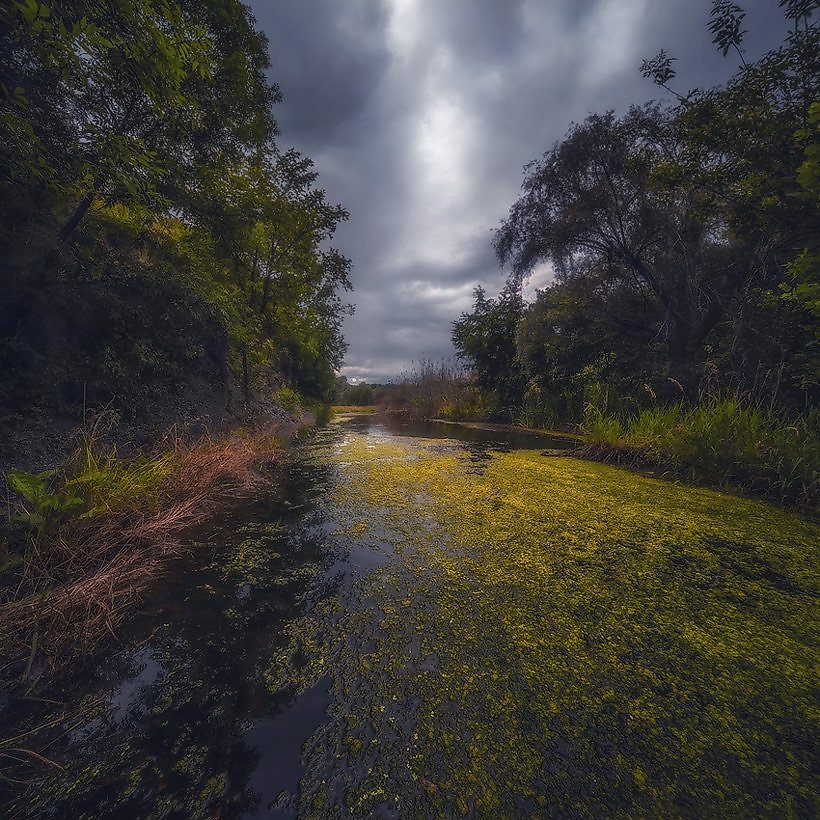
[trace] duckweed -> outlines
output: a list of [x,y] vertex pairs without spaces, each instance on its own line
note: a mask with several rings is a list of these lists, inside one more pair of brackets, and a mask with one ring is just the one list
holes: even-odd
[[519,451],[497,454],[478,469],[462,452],[437,442],[384,444],[349,435],[334,455],[342,474],[332,499],[338,537],[361,538],[400,557],[359,580],[344,600],[326,599],[309,618],[293,624],[294,639],[325,659],[302,666],[303,686],[335,669],[331,717],[306,746],[307,776],[302,780],[301,811],[306,816],[326,816],[326,800],[361,817],[389,809],[400,816],[691,815],[721,813],[811,816],[817,807],[813,744],[819,722],[816,702],[817,526],[809,520],[756,501],[660,481],[601,465]]
[[[237,532],[235,541],[160,603],[135,651],[116,658],[127,694],[118,713],[94,700],[76,742],[59,729],[60,744],[48,748],[65,770],[50,769],[11,803],[8,816],[243,817],[269,808],[296,817],[485,817],[816,816],[817,812],[817,562],[818,526],[813,520],[758,502],[673,484],[592,463],[541,456],[535,451],[471,452],[444,440],[380,438],[342,430],[322,432],[304,451],[306,477],[293,499],[313,512],[279,525],[274,514]],[[101,684],[113,674],[102,666]]]

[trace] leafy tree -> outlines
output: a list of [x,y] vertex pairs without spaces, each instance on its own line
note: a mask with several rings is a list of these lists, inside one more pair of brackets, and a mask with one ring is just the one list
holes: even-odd
[[472,312],[463,314],[452,325],[452,340],[458,355],[473,368],[478,385],[486,391],[496,391],[502,413],[510,414],[512,407],[520,402],[523,384],[521,372],[517,362],[515,342],[517,326],[523,314],[524,303],[519,286],[514,282],[509,282],[496,299],[488,299],[483,288],[477,287],[474,292],[474,303]]
[[[735,4],[716,0],[713,5],[711,29],[715,44],[725,55],[732,49],[741,57],[741,68],[725,86],[700,90],[681,97],[674,111],[683,148],[673,165],[663,170],[674,178],[688,180],[707,194],[726,221],[725,237],[744,257],[743,298],[723,329],[722,337],[730,339],[724,368],[747,386],[758,382],[759,366],[785,374],[786,384],[803,393],[804,402],[816,388],[820,359],[816,327],[820,236],[820,197],[816,186],[812,189],[812,168],[818,152],[817,108],[820,97],[820,31],[816,20],[817,4],[808,0],[780,0],[779,4],[793,27],[783,43],[750,65],[743,58],[743,10]],[[644,74],[666,89],[674,76],[669,56],[662,54],[643,65]],[[746,352],[738,341],[755,337],[766,338],[771,358],[755,361],[752,374],[743,364]],[[778,305],[777,294],[796,303]]]
[[675,124],[668,111],[653,105],[632,109],[622,119],[610,114],[592,116],[576,127],[541,160],[528,166],[522,194],[496,236],[496,247],[501,263],[511,262],[514,277],[523,278],[540,262],[552,261],[560,281],[604,279],[611,290],[630,288],[647,303],[646,317],[651,323],[653,342],[666,348],[671,375],[681,382],[691,383],[700,347],[742,285],[742,264],[722,235],[724,227],[720,213],[712,210],[710,197],[681,179],[659,184],[658,173],[679,157],[681,147]]
[[[576,293],[594,315],[608,317],[588,346],[613,338],[613,329],[633,327],[631,351],[643,350],[653,373],[637,365],[634,381],[675,379],[693,399],[699,391],[729,387],[749,391],[788,388],[791,402],[816,385],[816,325],[810,312],[816,279],[820,199],[811,190],[817,131],[812,113],[820,82],[820,44],[814,16],[816,4],[783,0],[780,5],[794,26],[784,43],[752,64],[746,62],[743,51],[743,9],[733,3],[715,0],[710,29],[722,53],[737,52],[743,65],[726,86],[678,94],[676,105],[633,107],[625,116],[595,115],[571,129],[565,139],[526,169],[523,191],[495,238],[499,261],[511,264],[513,279],[524,279],[536,265],[549,261],[556,270],[558,292],[542,299],[543,320],[552,322],[565,293]],[[668,90],[674,78],[673,58],[663,52],[643,65],[643,72]],[[576,373],[586,367],[587,351],[577,347]],[[562,335],[554,350],[571,350]],[[617,360],[636,360],[621,349]],[[779,304],[784,292],[793,304]],[[521,360],[532,365],[529,349]],[[754,362],[751,350],[765,358]],[[535,318],[528,318],[530,336]]]
[[527,307],[519,324],[516,339],[516,356],[526,380],[526,398],[552,420],[580,421],[586,406],[591,405],[602,411],[615,411],[654,395],[670,393],[679,397],[680,393],[674,382],[656,379],[659,355],[652,351],[653,319],[647,301],[627,285],[614,289],[606,275],[555,283],[539,292],[534,302]]
[[232,384],[241,384],[245,398],[287,380],[309,395],[328,394],[345,349],[340,322],[348,309],[339,293],[349,289],[350,261],[328,245],[337,224],[348,216],[342,207],[327,202],[309,158],[279,149],[272,105],[280,98],[277,87],[268,83],[266,43],[245,6],[235,0],[169,0],[160,4],[140,0],[11,0],[0,12],[0,258],[8,288],[0,310],[0,359],[7,377],[0,389],[3,403],[68,408],[86,399],[96,406],[110,401],[135,415],[162,402],[211,411],[212,396],[230,402]]

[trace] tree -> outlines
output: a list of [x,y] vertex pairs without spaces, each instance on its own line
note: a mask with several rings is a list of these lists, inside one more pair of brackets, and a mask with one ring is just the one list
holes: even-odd
[[[818,108],[820,104],[820,29],[816,21],[817,4],[811,0],[780,0],[779,4],[792,27],[784,42],[750,65],[743,55],[742,7],[724,0],[714,0],[710,27],[715,45],[725,54],[737,52],[742,64],[726,86],[694,91],[684,96],[672,92],[679,101],[673,112],[679,129],[682,149],[673,166],[664,169],[672,178],[684,178],[707,194],[725,219],[727,240],[747,259],[743,276],[743,295],[722,334],[730,339],[725,367],[745,386],[759,381],[758,370],[777,370],[805,402],[817,387],[820,356],[816,323],[820,273],[820,197],[813,172],[818,154]],[[662,53],[642,66],[643,74],[668,90],[675,75],[670,56]],[[773,358],[747,357],[740,340],[762,342]]]
[[7,288],[0,306],[0,362],[7,377],[0,388],[3,400],[25,406],[35,401],[61,407],[87,398],[92,404],[113,403],[135,413],[174,392],[198,391],[201,403],[220,395],[230,400],[230,383],[240,383],[245,396],[288,380],[309,396],[328,394],[346,348],[340,325],[349,308],[339,293],[349,289],[350,260],[328,245],[338,223],[348,217],[343,207],[327,202],[309,158],[279,148],[272,108],[280,91],[268,81],[266,44],[246,6],[236,0],[168,0],[159,4],[146,0],[11,0],[0,11],[0,259]]
[[679,389],[665,379],[657,381],[659,354],[652,350],[654,319],[650,304],[626,284],[615,289],[605,275],[567,280],[538,291],[535,301],[527,307],[518,326],[515,354],[527,383],[526,397],[529,404],[554,421],[580,421],[586,406],[592,405],[603,412],[634,407],[640,399],[668,392],[680,397]]
[[647,303],[653,342],[666,348],[671,376],[691,385],[700,348],[742,284],[742,265],[725,239],[722,215],[711,208],[711,197],[680,179],[659,181],[663,170],[678,159],[681,146],[675,122],[666,109],[653,105],[632,109],[621,119],[612,114],[594,115],[578,125],[540,161],[527,166],[523,192],[497,234],[496,249],[501,263],[511,263],[513,277],[524,278],[536,264],[548,261],[555,266],[559,282],[595,280],[614,290],[630,288]]
[[195,187],[197,166],[264,149],[275,132],[270,106],[278,97],[278,90],[263,78],[268,63],[263,41],[252,27],[252,20],[238,3],[205,3],[85,0],[58,0],[47,5],[36,0],[15,0],[3,11],[0,38],[3,48],[2,118],[3,158],[9,184],[22,189],[39,180],[63,193],[69,209],[60,216],[56,240],[68,240],[96,201],[142,203],[158,214],[186,203],[185,188]]
[[516,359],[516,330],[525,308],[519,285],[510,281],[496,299],[488,299],[483,288],[477,287],[474,292],[474,303],[472,313],[464,313],[452,325],[452,340],[459,357],[470,365],[475,373],[478,385],[487,392],[493,391],[497,394],[501,411],[509,414],[513,406],[520,402],[523,388],[522,375]]

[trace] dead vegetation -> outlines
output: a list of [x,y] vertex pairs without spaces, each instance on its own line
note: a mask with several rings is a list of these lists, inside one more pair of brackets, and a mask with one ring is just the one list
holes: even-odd
[[[172,436],[161,455],[124,464],[114,456],[96,457],[88,450],[75,454],[74,464],[56,475],[22,476],[50,481],[48,493],[9,502],[8,533],[1,546],[7,560],[0,579],[0,645],[8,659],[2,676],[7,677],[10,669],[28,679],[33,661],[38,654],[52,665],[71,652],[88,652],[107,634],[112,634],[125,612],[172,561],[190,553],[193,546],[191,532],[213,520],[237,498],[247,495],[265,481],[279,460],[285,439],[294,431],[278,423],[252,433],[238,432],[218,439],[206,436],[191,444]],[[49,498],[63,511],[62,515],[46,515]]]

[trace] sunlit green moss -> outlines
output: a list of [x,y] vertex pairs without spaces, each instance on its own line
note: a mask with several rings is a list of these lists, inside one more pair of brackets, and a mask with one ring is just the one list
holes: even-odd
[[339,536],[399,553],[400,559],[361,579],[342,608],[332,597],[292,629],[299,656],[323,657],[301,665],[305,686],[330,670],[334,673],[332,719],[311,742],[301,801],[307,815],[330,764],[346,772],[345,804],[361,817],[388,803],[400,814],[507,816],[555,814],[811,814],[816,800],[811,772],[818,711],[815,705],[818,527],[808,520],[761,503],[667,483],[592,463],[542,457],[533,451],[498,454],[478,468],[462,452],[437,444],[376,443],[351,435],[336,452],[342,476],[334,496]]

